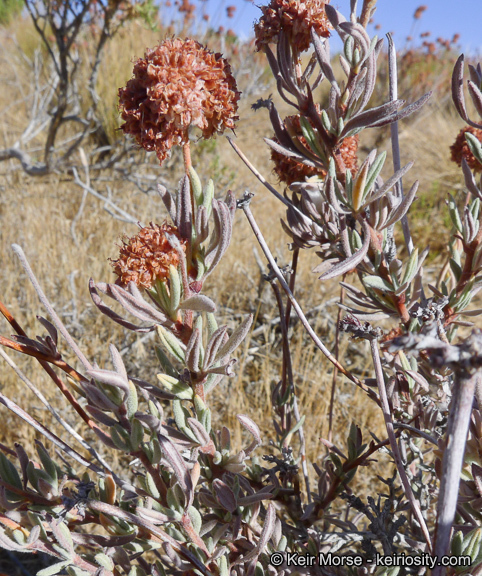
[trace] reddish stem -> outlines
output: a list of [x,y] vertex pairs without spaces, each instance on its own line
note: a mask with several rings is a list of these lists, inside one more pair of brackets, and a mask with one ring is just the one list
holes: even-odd
[[190,144],[189,142],[185,143],[182,148],[183,152],[184,166],[186,175],[189,177],[189,170],[192,166]]

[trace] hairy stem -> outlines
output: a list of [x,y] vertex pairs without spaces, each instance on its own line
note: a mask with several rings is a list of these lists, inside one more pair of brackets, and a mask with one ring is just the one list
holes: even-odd
[[[397,64],[396,57],[396,49],[391,35],[389,32],[387,35],[389,46],[389,95],[391,102],[398,99]],[[400,151],[398,125],[398,120],[390,124],[394,173],[401,169]],[[406,247],[409,254],[413,251],[414,246],[410,231],[407,215],[404,215],[401,221],[404,238]],[[395,190],[400,199],[404,197],[402,179],[400,179],[395,186]],[[393,236],[393,230],[391,232]]]
[[[478,371],[471,375],[461,371],[456,374],[446,434],[446,447],[443,458],[439,497],[438,501],[436,526],[434,540],[434,555],[440,557],[447,554],[449,546],[452,528],[456,511],[460,480],[460,475],[464,460],[465,448],[472,410],[475,389],[482,376],[482,371]],[[431,576],[442,576],[445,572],[445,567],[436,566]]]
[[403,464],[398,444],[396,439],[393,422],[391,416],[381,361],[380,358],[377,339],[373,338],[370,342],[371,351],[383,414],[385,422],[387,433],[397,470],[404,488],[406,496],[411,506],[412,510],[420,525],[429,550],[432,551],[432,544],[430,535],[424,518],[422,512],[413,492]]
[[192,166],[190,144],[188,141],[187,143],[183,145],[182,149],[183,153],[184,166],[186,175],[189,177],[189,170]]

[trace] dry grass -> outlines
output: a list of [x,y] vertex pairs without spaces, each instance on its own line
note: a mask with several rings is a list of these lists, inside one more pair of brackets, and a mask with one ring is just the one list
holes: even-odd
[[[115,244],[123,233],[131,235],[136,229],[112,218],[93,197],[88,196],[83,212],[76,225],[77,244],[72,233],[72,224],[81,203],[82,193],[65,174],[40,179],[27,177],[12,163],[0,164],[0,249],[2,256],[0,296],[30,336],[42,332],[34,314],[45,314],[10,249],[11,243],[21,244],[42,286],[89,359],[105,366],[108,342],[128,351],[124,358],[130,372],[154,383],[158,369],[150,342],[128,334],[102,316],[92,304],[87,288],[88,279],[111,281],[114,277],[107,258],[116,256]],[[236,445],[241,443],[241,431],[235,414],[246,413],[261,425],[265,442],[269,441],[273,415],[269,401],[272,388],[280,376],[280,334],[269,322],[277,313],[269,287],[264,285],[254,254],[257,245],[241,213],[237,217],[233,242],[221,266],[204,289],[219,305],[222,320],[232,324],[239,320],[239,314],[255,313],[257,326],[265,325],[263,335],[248,341],[238,364],[237,377],[218,386],[212,400],[217,425],[225,424],[232,428]],[[424,247],[429,240],[433,248],[440,247],[448,225],[443,203],[447,191],[461,189],[461,172],[450,162],[448,148],[461,125],[454,113],[448,114],[439,94],[419,117],[401,126],[402,161],[417,160],[409,180],[422,180],[413,226],[417,243]],[[273,251],[283,265],[289,261],[286,238],[278,223],[284,211],[243,165],[223,137],[213,143],[200,146],[193,159],[203,179],[215,173],[219,195],[229,186],[239,197],[246,187],[257,194],[251,206]],[[293,363],[301,411],[307,416],[308,459],[315,461],[325,455],[319,439],[326,435],[332,368],[320,352],[316,351],[298,324],[294,325],[292,341]],[[108,48],[99,81],[105,126],[112,137],[117,127],[116,104],[117,89],[130,75],[130,60],[143,52],[144,45],[157,43],[159,35],[131,25]],[[337,282],[321,284],[311,272],[316,260],[314,253],[302,253],[296,293],[306,311],[324,302],[328,303],[311,319],[317,332],[328,344],[333,342],[337,308],[332,300],[338,295]],[[28,94],[28,81],[20,64],[0,67],[0,110],[0,144],[10,146],[24,128],[28,112],[28,98],[24,101],[8,87]],[[368,428],[382,436],[383,422],[380,411],[349,383],[339,378],[336,397],[334,441],[343,447],[351,421],[359,425],[368,437]],[[251,112],[253,97],[242,99],[237,142],[265,175],[270,175],[269,153],[261,137],[271,134],[266,111]],[[118,183],[114,191],[115,202],[144,222],[163,220],[166,216],[158,196],[141,194],[128,183]],[[48,415],[2,361],[0,390],[51,427]],[[10,354],[67,419],[72,419],[72,411],[36,363]],[[1,407],[0,442],[10,445],[18,441],[31,446],[36,434]],[[367,376],[371,372],[365,348],[342,340],[341,356],[356,375]],[[15,44],[3,35],[4,61],[20,62]],[[389,148],[387,131],[380,137],[373,131],[362,144],[364,150],[376,141],[379,148]],[[33,53],[31,32],[26,26],[21,35],[23,46]],[[181,175],[181,164],[172,167],[167,177],[173,182]],[[359,479],[359,490],[367,491],[370,478]],[[60,347],[67,360],[76,363],[67,346]],[[10,335],[10,327],[1,321],[0,333]],[[11,98],[19,100],[12,115]],[[105,183],[93,182],[104,193]],[[9,32],[20,32],[17,23]],[[435,225],[440,232],[440,241],[434,231]]]

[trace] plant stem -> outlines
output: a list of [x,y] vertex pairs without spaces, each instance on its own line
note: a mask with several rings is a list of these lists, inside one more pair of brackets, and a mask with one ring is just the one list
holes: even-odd
[[187,143],[183,145],[182,149],[183,153],[184,165],[186,175],[189,177],[189,170],[192,166],[190,144],[188,141]]
[[[282,331],[283,343],[283,380],[282,395],[284,395],[283,390],[286,378],[291,391],[291,396],[293,412],[297,423],[301,420],[296,393],[293,376],[290,347],[289,343],[288,330],[289,325],[288,304],[286,308],[286,316],[280,291],[277,285],[273,281],[272,287],[276,297],[280,315],[280,326]],[[310,484],[309,479],[306,456],[306,444],[303,426],[299,426],[298,434],[300,445],[300,457],[308,502],[311,502]],[[294,286],[293,277],[293,273],[290,279],[290,285]]]
[[404,488],[405,494],[411,506],[413,512],[419,523],[428,547],[429,553],[432,549],[432,544],[430,534],[420,508],[419,504],[416,499],[405,471],[397,442],[390,410],[381,361],[377,342],[376,338],[371,338],[370,343],[371,351],[379,393],[380,400],[388,437],[397,470]]
[[308,217],[281,194],[270,184],[254,166],[233,140],[227,136],[229,142],[239,157],[258,180],[279,200],[286,206],[295,210],[295,211],[308,225],[312,226],[312,220]]
[[[397,65],[395,46],[391,35],[389,32],[387,35],[389,46],[389,96],[391,101],[398,100]],[[401,167],[398,124],[398,120],[390,124],[391,134],[392,151],[394,171],[399,171]],[[413,251],[414,246],[409,227],[407,214],[401,220],[405,243],[409,254]],[[404,197],[402,179],[395,185],[395,190],[400,199]]]
[[297,315],[311,338],[317,347],[326,357],[331,362],[337,367],[339,371],[355,384],[368,394],[369,397],[379,404],[379,400],[375,393],[369,388],[359,379],[350,372],[335,358],[318,337],[310,325],[299,304],[293,295],[276,262],[265,240],[250,209],[249,204],[253,194],[246,191],[243,199],[238,202],[238,207],[242,208],[254,233],[256,238],[281,286],[287,295]]
[[[464,460],[465,448],[472,410],[475,388],[482,376],[482,371],[478,371],[473,374],[469,374],[464,371],[458,371],[455,379],[446,436],[446,447],[444,452],[437,510],[437,516],[434,540],[434,555],[440,558],[448,552],[452,528],[456,511],[460,480],[460,475]],[[446,573],[444,567],[438,566],[433,569],[432,576],[441,576]]]
[[[332,439],[334,401],[337,377],[338,375],[338,370],[336,366],[334,366],[332,378],[332,382],[330,394],[329,414],[328,435],[328,439],[331,443]],[[334,354],[337,360],[339,360],[339,348],[340,332],[339,327],[343,311],[341,307],[338,308],[337,320],[335,332],[335,339]],[[340,291],[340,304],[344,304],[345,288],[341,284]],[[347,274],[344,274],[342,280],[344,282]]]

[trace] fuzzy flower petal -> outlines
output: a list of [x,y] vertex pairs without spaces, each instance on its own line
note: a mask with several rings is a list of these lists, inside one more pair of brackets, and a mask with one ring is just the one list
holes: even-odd
[[257,49],[261,50],[264,45],[277,42],[281,29],[287,35],[292,46],[296,46],[299,52],[303,52],[309,48],[311,41],[311,30],[313,29],[319,36],[326,37],[330,36],[330,25],[324,7],[327,2],[326,0],[271,0],[268,6],[259,6],[263,14],[254,27]]
[[165,160],[172,146],[186,144],[189,140],[189,129],[196,126],[205,138],[210,138],[216,133],[222,133],[226,128],[233,129],[238,118],[237,109],[240,94],[228,63],[221,55],[213,53],[194,40],[168,39],[155,48],[146,51],[145,58],[136,61],[133,72],[134,76],[124,88],[119,89],[119,107],[124,124],[121,126],[125,133],[133,135],[140,146],[149,151],[155,151],[161,163]]
[[166,232],[179,238],[181,245],[185,247],[185,241],[180,238],[177,228],[166,224],[158,225],[152,223],[147,227],[141,228],[140,233],[124,242],[120,249],[119,259],[111,261],[114,271],[117,275],[121,284],[125,286],[132,281],[139,287],[147,289],[151,288],[156,281],[168,278],[170,265],[177,266],[179,262],[178,252],[172,247],[165,236]]

